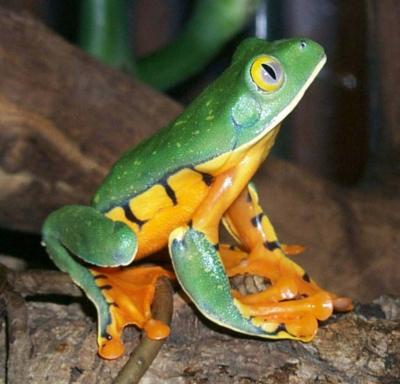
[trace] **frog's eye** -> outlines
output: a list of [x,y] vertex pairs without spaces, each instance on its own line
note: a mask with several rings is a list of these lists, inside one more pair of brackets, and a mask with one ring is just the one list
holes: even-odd
[[252,80],[257,86],[261,90],[268,93],[273,92],[277,90],[282,86],[284,78],[283,70],[281,64],[274,58],[270,56],[266,55],[261,55],[255,59],[251,67],[250,72]]

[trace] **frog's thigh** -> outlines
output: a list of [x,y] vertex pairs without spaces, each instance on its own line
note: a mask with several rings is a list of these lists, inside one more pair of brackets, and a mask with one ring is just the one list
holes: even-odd
[[250,263],[248,262],[246,268],[236,268],[232,265],[228,272],[230,276],[241,273],[247,272],[257,274],[257,268],[255,264],[259,263],[258,271],[260,275],[267,277],[272,280],[276,280],[278,274],[286,273],[289,276],[299,276],[307,283],[311,282],[309,278],[302,268],[286,257],[284,250],[278,239],[275,231],[268,217],[264,212],[259,203],[257,192],[253,184],[251,182],[241,193],[226,212],[223,218],[223,222],[229,233],[233,236],[240,246],[250,254]]
[[[258,196],[254,185],[250,183],[230,207],[224,216],[224,223],[228,230],[246,252],[226,248],[222,254],[227,273],[229,277],[248,274],[265,277],[268,288],[262,292],[245,296],[238,294],[234,294],[242,303],[261,306],[268,301],[276,302],[287,301],[284,307],[291,305],[288,300],[292,300],[293,308],[298,308],[304,298],[304,303],[315,302],[307,311],[319,318],[321,305],[329,304],[329,297],[332,299],[336,309],[341,310],[351,309],[351,301],[346,298],[338,298],[322,289],[312,280],[304,270],[285,255],[284,249],[278,240],[274,229],[270,221],[263,211],[259,204]],[[325,297],[327,301],[321,301],[321,297]]]
[[240,332],[251,334],[263,334],[262,328],[257,328],[247,319],[242,316],[235,305],[231,295],[230,284],[218,251],[218,228],[222,215],[244,187],[249,177],[243,174],[244,168],[238,167],[218,175],[215,179],[206,198],[202,202],[194,214],[191,225],[175,229],[171,234],[169,240],[169,248],[176,275],[182,287],[200,311],[207,317],[217,323]]
[[[43,240],[48,252],[55,263],[62,271],[69,273],[73,281],[84,290],[89,299],[95,304],[98,315],[98,338],[99,352],[102,357],[111,359],[119,357],[124,350],[121,338],[122,329],[128,324],[134,324],[144,329],[150,338],[162,338],[168,336],[169,328],[163,324],[151,319],[150,305],[153,299],[157,279],[161,276],[173,277],[170,273],[159,267],[144,267],[132,268],[126,267],[108,268],[104,266],[115,266],[128,263],[133,260],[137,249],[136,236],[125,224],[112,221],[91,207],[83,206],[67,206],[51,214],[44,224],[43,231]],[[100,266],[89,268],[79,262],[79,257],[86,262]]]

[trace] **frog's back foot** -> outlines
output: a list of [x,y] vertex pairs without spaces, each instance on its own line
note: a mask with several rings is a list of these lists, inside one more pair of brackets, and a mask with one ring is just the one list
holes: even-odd
[[[201,312],[209,319],[225,327],[247,334],[274,339],[288,338],[309,341],[314,337],[318,327],[318,321],[323,321],[330,317],[334,308],[335,296],[320,288],[306,276],[305,278],[294,269],[291,261],[285,264],[286,259],[278,259],[271,253],[270,257],[251,257],[245,252],[236,248],[223,245],[217,247],[211,244],[203,233],[187,227],[182,227],[172,232],[170,240],[170,251],[177,277],[183,288]],[[246,293],[231,288],[228,278],[245,274],[258,275],[267,281],[260,292]],[[342,306],[344,310],[350,309],[346,300]]]

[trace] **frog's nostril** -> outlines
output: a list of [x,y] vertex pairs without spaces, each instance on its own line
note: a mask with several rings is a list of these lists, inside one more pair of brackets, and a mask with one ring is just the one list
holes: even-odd
[[305,49],[307,46],[307,42],[305,40],[301,40],[300,43],[300,47],[301,49]]

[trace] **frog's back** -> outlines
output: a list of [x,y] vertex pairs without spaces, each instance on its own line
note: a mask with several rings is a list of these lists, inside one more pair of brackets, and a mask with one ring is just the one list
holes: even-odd
[[[196,135],[201,136],[200,127],[197,135],[196,123],[191,128],[191,137],[182,133],[183,126],[178,130],[176,125],[169,126],[125,154],[117,162],[96,193],[93,199],[92,205],[111,219],[125,222],[138,235],[139,247],[137,258],[150,254],[164,247],[168,240],[169,233],[174,229],[190,221],[193,212],[205,197],[213,179],[213,175],[196,170],[196,166],[215,157],[215,149],[208,151],[209,145]],[[226,152],[226,148],[221,147],[221,151]],[[233,145],[229,142],[224,145]]]
[[185,169],[192,169],[196,166],[230,151],[235,147],[235,132],[231,122],[230,110],[226,106],[226,100],[223,96],[224,89],[215,83],[207,89],[173,122],[122,156],[113,167],[111,171],[95,194],[92,205],[101,212],[106,212],[114,207],[124,205],[129,200],[158,184],[165,186],[169,191],[167,179]]

